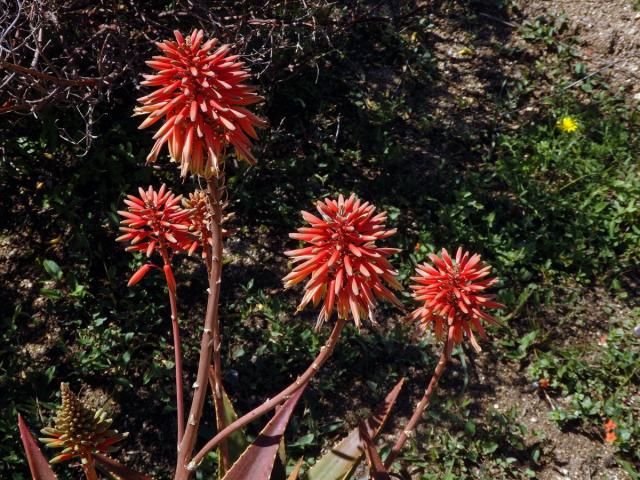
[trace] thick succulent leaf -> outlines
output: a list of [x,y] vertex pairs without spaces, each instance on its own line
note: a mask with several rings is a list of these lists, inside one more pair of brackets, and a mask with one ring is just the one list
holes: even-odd
[[287,459],[286,455],[284,437],[282,437],[280,443],[277,454],[271,474],[270,480],[287,480],[286,469]]
[[265,427],[257,438],[241,456],[226,474],[223,480],[269,480],[278,451],[281,439],[294,409],[306,386],[305,384],[285,402],[276,412],[271,420]]
[[[243,429],[238,429],[226,438],[226,444],[231,465],[239,458],[249,445]],[[239,418],[228,395],[222,386],[222,406],[221,411],[216,410],[216,414],[217,424],[229,425]],[[220,467],[218,470],[218,478],[223,478],[225,471]],[[220,458],[220,450],[218,447],[218,458]],[[218,402],[213,402],[215,407]]]
[[37,443],[20,414],[18,414],[18,424],[21,438],[25,451],[29,467],[33,480],[56,480],[57,478],[47,460],[41,451]]
[[93,456],[97,468],[104,472],[114,475],[123,480],[151,480],[151,477],[148,476],[135,471],[123,465],[112,458],[99,454],[94,454]]
[[[307,476],[307,480],[339,480],[348,478],[358,465],[363,453],[363,444],[359,428],[355,428],[344,438],[330,450],[321,457],[309,471]],[[405,379],[401,379],[389,393],[384,401],[364,423],[371,439],[376,437],[385,423],[397,399]]]
[[288,480],[297,480],[302,466],[303,464],[303,458],[300,458],[294,467],[291,473],[288,478]]
[[359,425],[359,431],[363,443],[362,445],[365,451],[365,456],[369,465],[370,473],[370,477],[374,480],[392,480],[389,474],[386,470],[378,452],[371,438],[369,428],[362,420]]

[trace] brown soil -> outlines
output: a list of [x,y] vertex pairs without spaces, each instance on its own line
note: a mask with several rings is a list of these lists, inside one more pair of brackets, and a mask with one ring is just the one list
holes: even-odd
[[578,37],[578,48],[581,58],[588,64],[590,71],[602,70],[602,75],[608,78],[613,87],[622,89],[633,100],[640,103],[640,23],[640,4],[631,0],[542,0],[526,1],[518,0],[518,4],[529,19],[534,19],[539,16],[554,16],[565,14],[569,25],[569,33]]
[[[526,369],[516,362],[511,362],[503,358],[494,363],[487,352],[478,359],[479,370],[476,388],[481,389],[483,384],[490,384],[494,390],[479,400],[483,408],[506,412],[514,408],[519,412],[517,421],[525,425],[530,433],[537,429],[544,435],[543,448],[547,462],[535,477],[542,480],[630,480],[630,476],[619,467],[614,457],[614,449],[601,440],[602,431],[590,432],[590,436],[572,431],[563,431],[549,417],[549,412],[556,408],[568,407],[569,399],[536,389],[529,383]],[[557,347],[572,345],[589,346],[603,338],[612,326],[634,317],[633,311],[602,289],[580,290],[576,300],[559,303],[540,314],[539,320],[554,330],[559,337],[552,339],[552,344]],[[576,287],[567,287],[567,291]]]

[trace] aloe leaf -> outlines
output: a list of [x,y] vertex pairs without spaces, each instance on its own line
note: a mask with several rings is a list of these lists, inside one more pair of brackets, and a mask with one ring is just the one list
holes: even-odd
[[224,476],[223,480],[269,480],[278,451],[280,442],[293,411],[306,386],[306,384],[289,398],[276,412],[257,438],[238,459]]
[[[232,433],[225,439],[231,465],[239,458],[249,445],[243,429],[238,429]],[[216,408],[216,417],[218,425],[229,425],[239,418],[238,417],[231,401],[223,386],[220,385],[222,396],[222,404],[221,413]],[[223,477],[225,472],[221,463],[219,461],[218,476],[219,480]],[[220,448],[218,448],[218,459],[221,459],[221,455]],[[213,401],[215,407],[218,402]]]
[[151,477],[148,476],[135,471],[123,465],[117,461],[109,457],[99,454],[93,454],[94,460],[97,467],[101,470],[114,475],[123,480],[151,480]]
[[362,445],[365,451],[365,456],[369,465],[370,471],[370,477],[374,480],[391,480],[391,478],[385,467],[375,446],[371,438],[369,428],[362,420],[359,425],[359,430],[362,441]]
[[[307,480],[338,480],[349,478],[359,463],[363,453],[363,444],[359,428],[355,428],[343,439],[321,457],[309,471],[307,475]],[[371,439],[376,437],[385,423],[397,399],[405,379],[401,379],[388,394],[384,401],[364,423]]]
[[46,458],[43,454],[25,422],[20,414],[18,414],[18,424],[21,438],[25,451],[29,467],[33,480],[57,480],[57,478]]
[[280,443],[270,478],[270,480],[287,480],[286,467],[287,461],[285,448],[284,437],[282,437]]

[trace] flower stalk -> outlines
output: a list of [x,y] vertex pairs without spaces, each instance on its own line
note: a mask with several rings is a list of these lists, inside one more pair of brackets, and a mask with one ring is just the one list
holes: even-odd
[[421,399],[416,405],[414,412],[400,433],[391,451],[385,461],[384,468],[389,469],[403,448],[407,440],[416,427],[430,403],[431,398],[445,369],[451,357],[452,350],[454,345],[454,327],[450,326],[447,338],[438,362],[431,378],[427,386]]
[[88,480],[98,480],[97,471],[96,473],[95,464],[92,455],[87,455],[89,456],[83,457],[81,465],[87,479]]
[[162,247],[162,255],[164,262],[164,268],[165,276],[167,281],[171,313],[172,333],[174,344],[174,353],[176,393],[177,427],[177,445],[179,446],[182,440],[185,431],[184,418],[184,400],[182,354],[180,332],[178,318],[175,280],[166,249]]
[[200,355],[196,380],[194,387],[194,392],[184,436],[178,450],[175,480],[187,480],[192,473],[188,468],[195,445],[197,434],[206,396],[208,371],[213,356],[214,364],[214,372],[217,367],[214,389],[214,398],[221,397],[220,348],[220,337],[218,315],[218,309],[221,279],[222,255],[223,250],[221,226],[222,214],[222,206],[220,196],[222,188],[222,179],[213,176],[207,180],[210,212],[209,218],[212,240],[211,268],[209,278],[209,292],[203,332],[201,338]]

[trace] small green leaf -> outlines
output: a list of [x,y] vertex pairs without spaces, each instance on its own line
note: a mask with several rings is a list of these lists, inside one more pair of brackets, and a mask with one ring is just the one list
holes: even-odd
[[475,423],[471,421],[467,421],[465,424],[465,431],[471,436],[475,435],[476,431],[476,427]]
[[44,288],[40,290],[40,294],[48,298],[54,299],[58,299],[62,297],[62,292],[58,290]]
[[313,433],[309,433],[309,434],[303,436],[293,443],[288,444],[289,447],[300,447],[312,444],[314,439],[315,439],[315,435]]
[[485,442],[482,448],[482,452],[484,455],[488,455],[496,451],[499,445],[495,442]]
[[616,457],[616,460],[620,466],[624,469],[625,472],[629,474],[632,479],[633,480],[640,480],[640,472],[634,467],[632,463],[629,462],[618,457]]
[[54,261],[48,259],[43,261],[43,266],[45,270],[53,279],[57,280],[61,280],[63,275],[62,271],[58,264]]

